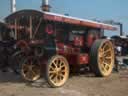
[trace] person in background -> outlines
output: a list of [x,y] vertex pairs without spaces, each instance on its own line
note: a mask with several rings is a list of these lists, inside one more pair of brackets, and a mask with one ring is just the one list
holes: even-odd
[[122,55],[122,47],[120,42],[118,40],[116,43],[116,47],[117,55],[120,56]]

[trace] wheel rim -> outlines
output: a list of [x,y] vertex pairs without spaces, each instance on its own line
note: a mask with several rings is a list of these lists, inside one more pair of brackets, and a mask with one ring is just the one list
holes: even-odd
[[51,61],[51,62],[49,66],[48,72],[48,76],[50,81],[52,84],[53,85],[57,87],[61,86],[65,83],[68,78],[69,72],[68,63],[64,58],[58,57],[60,58],[57,57],[55,58]]
[[28,59],[22,66],[22,75],[24,78],[25,79],[29,81],[35,81],[40,78],[41,74],[40,64],[38,60]]
[[112,43],[109,41],[104,43],[100,46],[98,56],[98,62],[101,73],[105,76],[108,76],[111,72],[113,68],[114,60],[114,51]]

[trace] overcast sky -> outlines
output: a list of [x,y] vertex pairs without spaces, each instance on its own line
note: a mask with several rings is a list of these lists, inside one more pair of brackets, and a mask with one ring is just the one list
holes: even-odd
[[[68,13],[69,15],[81,18],[90,19],[106,20],[110,20],[112,19],[116,21],[122,22],[124,25],[124,31],[127,35],[128,33],[128,0],[49,0],[50,4],[52,8],[52,12],[63,14]],[[17,4],[17,10],[28,9],[33,9],[40,10],[40,5],[41,7],[42,0],[16,0]],[[10,0],[0,0],[0,17],[1,21],[3,19],[10,14]],[[114,32],[109,32],[110,35],[117,34]],[[119,32],[116,33],[119,34]]]

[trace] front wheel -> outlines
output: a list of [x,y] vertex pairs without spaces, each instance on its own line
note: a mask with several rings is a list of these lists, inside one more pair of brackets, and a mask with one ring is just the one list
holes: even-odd
[[50,86],[54,88],[57,87],[63,86],[67,80],[69,76],[69,65],[67,60],[63,56],[55,55],[57,56],[52,56],[54,57],[50,58],[46,68],[46,78]]
[[107,40],[96,40],[92,46],[90,54],[90,66],[92,70],[96,75],[97,76],[105,77],[110,75],[113,69],[115,59],[114,52],[113,43],[112,45],[111,41]]
[[40,61],[36,58],[32,57],[28,57],[24,62],[22,65],[21,72],[22,77],[26,80],[29,81],[34,81],[38,80],[41,76],[41,66]]

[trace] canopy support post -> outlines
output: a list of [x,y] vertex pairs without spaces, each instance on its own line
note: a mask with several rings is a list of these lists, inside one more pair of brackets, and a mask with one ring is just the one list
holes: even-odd
[[30,23],[30,39],[32,39],[32,16],[30,16],[30,21],[29,19]]
[[15,19],[15,40],[17,40],[17,19]]

